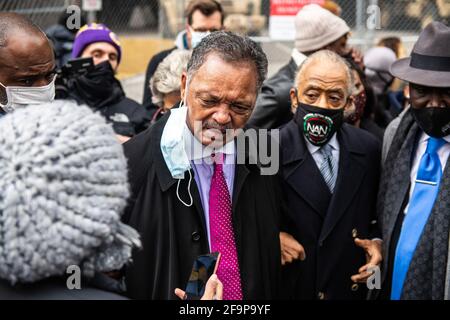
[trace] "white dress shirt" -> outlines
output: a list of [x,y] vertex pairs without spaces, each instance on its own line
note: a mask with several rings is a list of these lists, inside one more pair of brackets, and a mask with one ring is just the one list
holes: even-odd
[[[415,186],[415,182],[418,171],[419,165],[420,165],[420,161],[426,150],[427,144],[430,137],[426,133],[422,133],[418,143],[416,152],[415,153],[411,171],[410,174],[410,179],[411,185],[409,193],[409,198],[410,199],[412,195]],[[442,171],[444,172],[445,167],[450,154],[450,135],[442,138],[448,142],[438,150],[438,155],[441,163]],[[407,204],[405,208],[404,213],[406,214],[409,206],[409,199]]]

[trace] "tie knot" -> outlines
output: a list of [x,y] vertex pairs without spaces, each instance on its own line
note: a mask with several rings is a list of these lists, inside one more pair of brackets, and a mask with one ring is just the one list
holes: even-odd
[[446,141],[442,138],[438,138],[430,137],[428,142],[426,152],[430,154],[436,153],[442,146],[446,144]]
[[222,171],[223,169],[224,158],[224,154],[222,153],[214,153],[210,155],[213,161],[214,165],[214,171]]
[[332,147],[328,144],[326,144],[321,147],[320,152],[326,157],[331,157],[332,155]]

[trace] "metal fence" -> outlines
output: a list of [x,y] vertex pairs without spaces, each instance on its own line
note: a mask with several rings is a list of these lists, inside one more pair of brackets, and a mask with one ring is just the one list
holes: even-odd
[[57,23],[59,14],[64,11],[66,7],[71,3],[67,0],[47,0],[43,1],[33,0],[0,0],[0,11],[10,11],[15,12],[29,16],[33,21],[44,29],[49,26],[53,24]]
[[[424,25],[433,20],[442,20],[448,24],[450,16],[450,0],[335,0],[342,10],[341,16],[353,29],[353,42],[362,46],[372,45],[376,38],[386,34],[392,34],[407,38],[416,36]],[[184,9],[189,0],[102,0],[102,10],[85,16],[89,19],[105,23],[113,30],[120,33],[133,33],[137,32],[152,33],[157,36],[168,38],[174,37],[185,26]],[[268,27],[270,19],[270,0],[221,0],[228,17],[226,24],[229,28],[243,31],[266,41],[272,41],[268,36]],[[34,21],[44,29],[53,24],[57,23],[58,17],[68,5],[82,5],[82,0],[0,0],[0,11],[13,11],[28,15]],[[377,29],[367,29],[367,22],[371,15],[369,9],[379,8],[379,24]],[[297,0],[305,3],[309,0]]]
[[[102,10],[93,13],[82,11],[83,18],[87,20],[93,20],[107,24],[110,28],[118,32],[123,32],[146,31],[157,32],[160,28],[158,23],[159,19],[159,5],[160,1],[156,0],[101,0]],[[28,16],[38,25],[44,30],[50,26],[57,23],[60,16],[62,16],[68,6],[73,5],[83,8],[83,0],[0,0],[0,11],[8,11],[20,13]],[[162,31],[165,26],[161,26]]]
[[[410,50],[422,28],[432,21],[441,21],[448,24],[450,19],[450,0],[357,0],[353,1],[343,0],[336,0],[342,9],[342,18],[352,27],[353,31],[352,43],[360,46],[363,50],[375,44],[380,38],[388,36],[396,36],[402,39],[407,52]],[[378,25],[374,28],[368,25],[374,22]]]

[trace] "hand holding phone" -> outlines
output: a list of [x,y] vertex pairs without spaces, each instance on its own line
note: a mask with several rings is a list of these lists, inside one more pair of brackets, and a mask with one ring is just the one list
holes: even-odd
[[220,253],[218,252],[198,256],[194,262],[192,270],[185,290],[186,298],[192,300],[196,299],[200,299],[205,293],[206,284],[208,280],[212,275],[216,273],[217,269],[220,259]]

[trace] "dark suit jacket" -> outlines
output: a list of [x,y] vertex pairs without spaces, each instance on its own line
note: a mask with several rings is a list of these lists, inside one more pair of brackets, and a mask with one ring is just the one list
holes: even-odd
[[294,85],[295,76],[297,68],[295,61],[292,58],[289,63],[283,67],[274,75],[264,83],[262,87],[256,103],[255,109],[252,114],[248,124],[257,127],[271,129],[280,127],[290,121],[294,117],[291,111],[290,90]]
[[[125,272],[129,297],[143,299],[175,299],[174,289],[178,287],[184,289],[188,281],[193,263],[197,255],[209,253],[209,247],[204,214],[199,193],[194,178],[191,185],[191,192],[194,202],[193,206],[187,207],[180,202],[176,196],[177,180],[173,179],[164,161],[160,147],[161,136],[170,112],[146,131],[132,139],[124,145],[125,154],[128,159],[131,190],[132,194],[129,207],[124,217],[125,221],[138,230],[142,237],[143,250],[135,252],[133,265]],[[247,164],[237,164],[232,199],[232,217],[241,276],[244,299],[271,299],[277,297],[280,277],[280,263],[279,220],[281,195],[276,177],[270,176],[261,176],[259,166]],[[186,172],[186,179],[182,180],[179,187],[181,198],[187,202],[189,198],[187,191],[189,176]]]
[[281,130],[283,191],[285,196],[288,209],[283,221],[283,229],[294,236],[305,247],[306,261],[297,261],[283,268],[283,289],[289,298],[304,299],[364,299],[367,293],[365,285],[353,286],[350,276],[358,273],[358,269],[366,263],[364,250],[354,245],[354,236],[363,239],[378,236],[376,221],[376,199],[380,167],[380,143],[371,135],[364,131],[345,124],[338,133],[340,149],[339,169],[334,195],[331,194],[312,156],[307,148],[304,138],[296,122],[291,121]]

